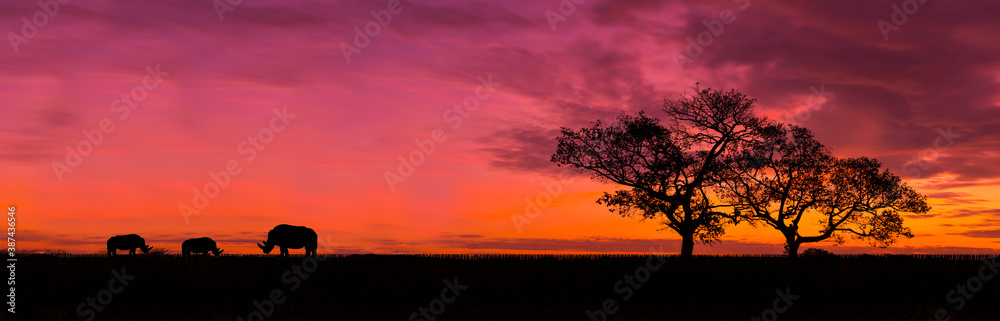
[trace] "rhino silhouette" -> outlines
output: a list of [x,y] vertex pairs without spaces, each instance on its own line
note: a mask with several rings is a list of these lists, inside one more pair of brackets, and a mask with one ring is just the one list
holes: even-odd
[[200,254],[207,256],[210,251],[216,256],[219,256],[224,250],[218,248],[216,242],[210,238],[206,237],[202,237],[200,238],[194,238],[186,240],[182,244],[182,249],[183,257],[190,257],[191,253]]
[[318,237],[313,229],[302,226],[297,226],[281,224],[269,231],[267,240],[262,244],[256,244],[262,249],[265,254],[269,254],[275,246],[280,247],[280,256],[285,256],[289,255],[288,248],[294,249],[305,248],[305,256],[316,255],[317,243]]
[[140,249],[144,253],[148,253],[152,248],[151,246],[147,246],[143,238],[135,234],[130,234],[126,235],[117,235],[108,239],[107,243],[108,255],[113,256],[117,255],[117,250],[129,250],[129,255],[135,255],[136,249]]

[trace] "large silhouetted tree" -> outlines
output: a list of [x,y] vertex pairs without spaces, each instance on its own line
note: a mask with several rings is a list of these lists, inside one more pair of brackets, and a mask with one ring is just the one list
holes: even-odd
[[620,115],[614,123],[606,126],[599,121],[578,130],[563,127],[557,149],[551,160],[560,166],[567,165],[588,173],[596,180],[618,184],[626,188],[610,193],[606,192],[598,201],[622,216],[640,216],[644,219],[657,219],[682,237],[681,256],[692,256],[695,239],[708,243],[717,241],[724,232],[723,227],[732,212],[711,193],[712,187],[718,183],[723,160],[748,143],[756,139],[759,129],[768,124],[767,120],[753,115],[754,100],[735,90],[696,89],[695,95],[664,101],[665,123],[640,113],[636,116]]
[[[923,195],[916,192],[887,170],[880,171],[881,164],[875,159],[865,157],[855,158],[835,158],[828,148],[815,140],[813,134],[807,129],[795,126],[776,125],[768,128],[753,148],[744,149],[728,160],[724,176],[719,182],[719,192],[740,212],[739,219],[745,219],[755,225],[763,224],[778,230],[786,239],[786,252],[789,257],[797,257],[801,243],[817,242],[832,238],[840,245],[844,242],[844,234],[868,241],[874,246],[887,247],[900,236],[913,237],[909,228],[904,227],[899,212],[925,213],[930,210]],[[816,228],[814,233],[803,232],[804,227]]]

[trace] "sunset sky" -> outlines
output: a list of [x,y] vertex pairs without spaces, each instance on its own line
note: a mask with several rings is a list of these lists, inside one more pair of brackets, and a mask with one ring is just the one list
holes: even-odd
[[[229,253],[261,253],[255,246],[273,226],[283,223],[310,226],[328,246],[319,253],[497,253],[646,252],[661,245],[667,253],[679,253],[679,238],[656,223],[621,217],[594,202],[604,192],[616,189],[579,174],[560,179],[561,169],[549,161],[560,127],[580,128],[597,119],[609,121],[619,112],[662,115],[662,99],[675,99],[695,86],[738,89],[756,99],[758,114],[807,126],[840,157],[873,156],[929,198],[931,213],[904,216],[916,237],[879,250],[861,242],[805,244],[839,253],[995,253],[1000,247],[1000,60],[1000,3],[993,1],[789,1],[779,4],[754,0],[672,1],[400,1],[311,1],[265,0],[173,1],[77,0],[59,5],[54,17],[32,0],[0,3],[0,24],[9,41],[0,52],[0,134],[0,203],[16,205],[19,249],[102,253],[109,235],[138,233],[152,245],[178,253],[183,239],[211,236]],[[696,245],[695,253],[782,253],[782,236],[775,230],[742,225],[729,228],[720,245]],[[216,196],[199,205],[195,198],[232,164],[238,167]],[[535,219],[518,229],[510,217],[527,212]],[[184,216],[181,207],[203,205],[197,215]],[[398,159],[417,156],[412,173]],[[388,182],[387,171],[403,180]],[[77,159],[68,150],[88,154]]]

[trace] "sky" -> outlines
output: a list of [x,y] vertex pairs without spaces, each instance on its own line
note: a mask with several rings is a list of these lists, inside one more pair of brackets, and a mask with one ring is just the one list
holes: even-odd
[[[802,245],[843,253],[995,253],[1000,247],[1000,32],[1000,3],[987,1],[628,1],[569,0],[515,1],[290,1],[264,0],[172,1],[73,1],[40,4],[30,1],[0,2],[0,24],[10,45],[0,49],[0,180],[0,202],[15,206],[18,249],[101,253],[111,235],[137,233],[152,246],[178,253],[183,239],[207,235],[230,253],[254,253],[269,229],[280,223],[309,226],[320,236],[322,253],[546,253],[679,252],[679,237],[655,222],[619,217],[594,201],[617,188],[559,168],[549,161],[560,127],[579,128],[622,112],[662,116],[662,99],[676,99],[696,86],[739,90],[755,99],[758,114],[807,127],[839,157],[871,156],[929,198],[931,213],[903,216],[915,235],[883,250],[854,240],[835,248],[831,242]],[[783,240],[778,231],[741,225],[728,228],[721,244],[695,246],[695,254],[779,254]]]

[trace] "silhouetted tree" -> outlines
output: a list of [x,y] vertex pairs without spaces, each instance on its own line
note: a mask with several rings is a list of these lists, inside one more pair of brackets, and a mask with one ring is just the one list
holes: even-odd
[[614,124],[605,126],[598,120],[589,127],[576,130],[563,127],[558,142],[558,148],[551,160],[560,166],[567,165],[591,174],[595,180],[615,183],[627,187],[612,193],[605,193],[598,201],[624,217],[639,215],[644,219],[660,218],[661,222],[682,237],[681,256],[692,256],[695,238],[705,243],[716,242],[724,232],[727,213],[720,210],[728,204],[719,204],[710,191],[718,178],[717,172],[722,168],[720,161],[754,138],[767,120],[754,115],[752,111],[754,100],[735,90],[726,91],[696,88],[696,94],[675,100],[665,100],[666,124],[661,124],[658,119],[648,117],[640,112],[638,116],[620,115]]
[[836,255],[832,253],[823,249],[817,248],[809,248],[805,250],[804,250],[802,254],[803,257],[829,257],[834,256]]
[[[720,179],[719,191],[740,213],[737,219],[744,219],[755,225],[764,224],[781,232],[786,241],[786,252],[789,257],[797,257],[800,244],[823,241],[832,237],[839,245],[844,242],[843,235],[850,235],[857,239],[870,241],[871,246],[888,247],[900,236],[913,238],[910,228],[904,227],[899,212],[925,213],[930,210],[924,195],[919,194],[887,170],[880,171],[881,164],[875,159],[865,157],[855,158],[835,158],[827,147],[816,141],[808,129],[792,125],[769,126],[755,147],[743,150],[729,161],[724,179]],[[815,226],[818,230],[815,234],[803,233],[801,228],[810,221],[802,221],[808,216],[817,220]]]

